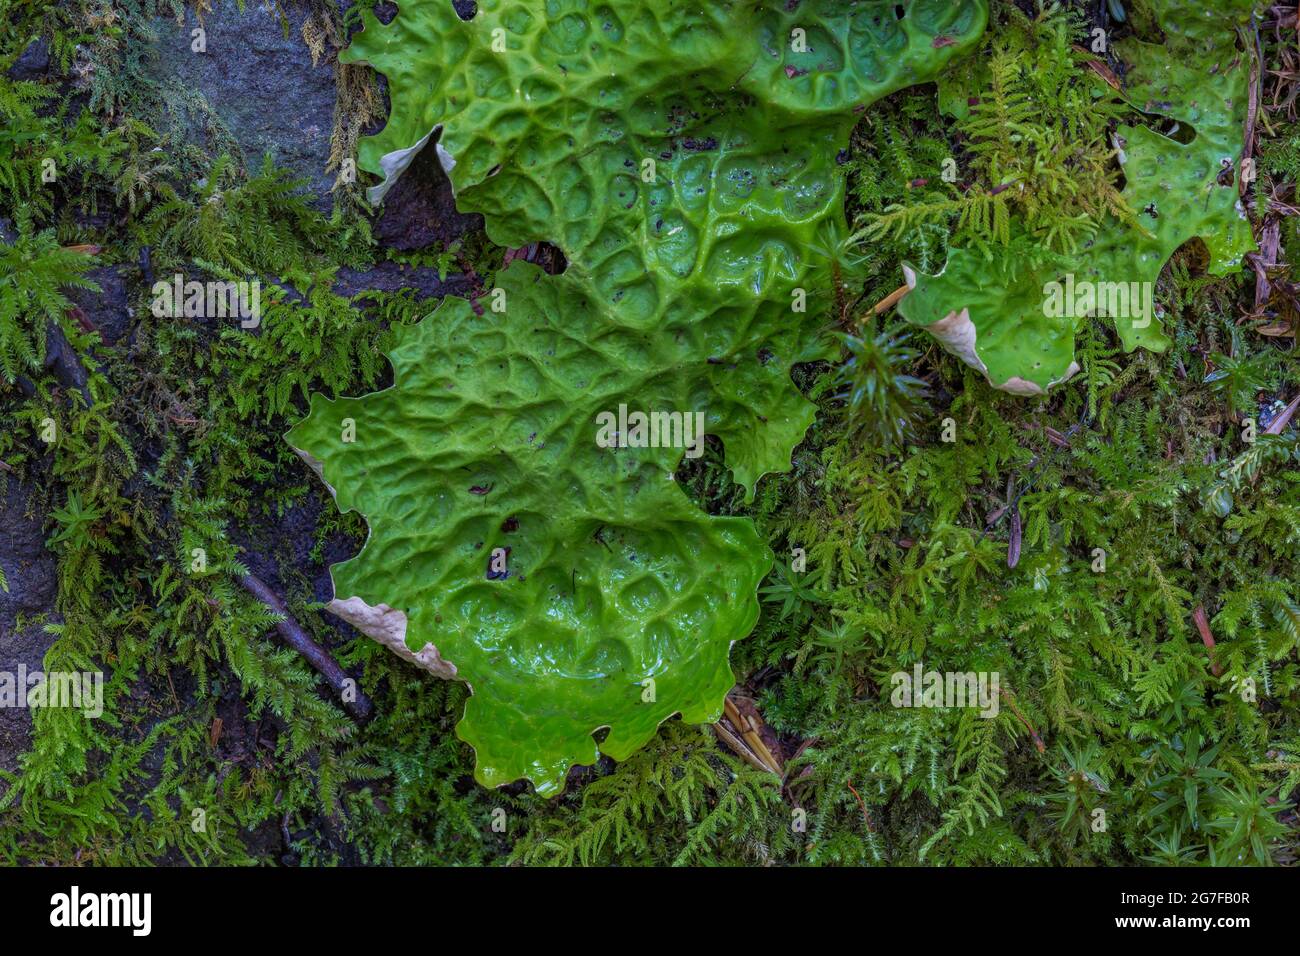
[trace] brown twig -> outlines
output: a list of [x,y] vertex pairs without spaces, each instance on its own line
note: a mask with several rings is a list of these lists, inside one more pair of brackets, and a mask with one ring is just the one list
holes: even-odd
[[724,717],[713,725],[716,734],[728,747],[757,769],[771,772],[780,778],[783,774],[783,764],[762,739],[760,732],[762,728],[762,720],[756,709],[749,705],[752,714],[744,713],[734,699],[729,694],[724,700]]
[[872,308],[873,315],[880,315],[897,304],[911,289],[908,285],[904,284],[876,303]]
[[1011,505],[1010,510],[1010,516],[1008,550],[1006,562],[1008,569],[1014,569],[1017,565],[1021,556],[1022,538],[1022,525],[1020,512],[1016,505]]
[[240,577],[241,584],[255,597],[270,608],[280,619],[276,624],[276,629],[285,643],[302,656],[317,671],[321,674],[340,698],[341,704],[348,713],[358,720],[367,720],[373,712],[373,704],[328,652],[322,648],[291,618],[283,601],[262,581],[250,573]]
[[1033,727],[1024,716],[1017,707],[1013,699],[1006,690],[999,688],[999,695],[1005,699],[1015,715],[1025,727],[1030,734],[1037,750],[1041,754],[1045,753],[1045,745],[1041,738]]
[[1207,649],[1211,664],[1211,670],[1215,677],[1221,676],[1222,669],[1215,659],[1215,640],[1210,630],[1206,613],[1203,605],[1198,605],[1193,614],[1193,620],[1203,643]]
[[[1086,65],[1095,72],[1099,77],[1116,91],[1122,93],[1122,86],[1118,77],[1110,67],[1100,60],[1089,57]],[[1089,56],[1090,51],[1076,44],[1073,50]]]
[[1007,560],[1008,569],[1014,569],[1018,563],[1020,558],[1022,542],[1022,530],[1021,517],[1018,507],[1015,489],[1014,473],[1008,476],[1006,493],[1007,509],[1009,513],[1009,534]]
[[857,791],[853,786],[850,780],[846,780],[846,784],[859,804],[863,814],[865,824],[867,828],[868,832],[875,832],[865,803]]
[[[1016,492],[1013,499],[1009,500],[1006,506],[999,508],[987,517],[984,529],[977,540],[981,541],[1037,483],[1049,461],[1047,454],[1040,456],[1036,456],[1028,463],[1027,467],[1035,469],[1027,483]],[[1063,434],[1057,432],[1064,444],[1053,439],[1052,444],[1058,447],[1071,448],[1070,439],[1083,428],[1092,424],[1085,406],[1082,417]]]
[[[1248,90],[1248,104],[1240,166],[1244,166],[1245,160],[1253,158],[1255,150],[1255,140],[1256,124],[1261,101],[1263,82],[1263,59],[1257,21],[1252,11],[1251,22],[1254,42],[1253,46],[1249,44],[1253,66],[1250,72]],[[1245,176],[1239,176],[1239,195],[1245,196],[1250,185]]]

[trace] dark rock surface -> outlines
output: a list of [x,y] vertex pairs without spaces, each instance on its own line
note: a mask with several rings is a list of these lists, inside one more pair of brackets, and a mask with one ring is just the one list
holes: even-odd
[[[343,535],[330,536],[318,558],[313,556],[316,528],[321,519],[321,501],[310,496],[301,503],[293,505],[269,521],[258,521],[255,526],[230,529],[231,540],[241,548],[241,559],[251,573],[260,579],[282,598],[287,600],[295,573],[310,581],[314,600],[324,602],[335,597],[328,566],[354,557],[357,547]],[[330,623],[339,623],[334,619],[326,616]],[[306,472],[305,462],[301,467]]]
[[46,326],[46,349],[44,366],[52,371],[60,383],[66,388],[80,391],[87,405],[93,404],[93,397],[87,385],[89,376],[80,356],[68,340],[61,327],[52,320],[48,320]]
[[346,267],[340,268],[336,276],[333,291],[337,294],[350,297],[364,290],[376,290],[390,292],[405,288],[414,289],[418,299],[442,297],[446,295],[467,296],[474,285],[469,278],[461,274],[449,274],[445,281],[440,278],[437,270],[429,267],[412,267],[389,261],[380,261],[373,268],[363,272]]
[[[287,37],[277,15],[251,0],[241,14],[235,0],[215,0],[213,10],[203,16],[207,52],[193,53],[191,31],[200,26],[192,9],[186,8],[184,26],[164,17],[154,23],[159,35],[150,64],[161,82],[171,81],[201,95],[239,142],[245,164],[253,171],[261,165],[261,158],[268,150],[282,166],[307,179],[323,205],[329,205],[328,195],[335,174],[326,172],[336,98],[333,60],[324,58],[315,67],[300,31],[307,12],[298,4],[284,3],[288,19]],[[202,143],[204,133],[199,123],[193,121],[192,138]]]
[[101,287],[99,292],[83,289],[73,289],[65,290],[68,299],[81,309],[90,323],[95,327],[106,344],[113,345],[127,333],[131,320],[127,280],[133,271],[138,275],[138,268],[118,265],[98,267],[87,272],[86,277]]
[[[0,565],[7,581],[8,591],[0,590],[0,672],[16,674],[21,663],[29,672],[42,669],[44,656],[56,638],[44,630],[44,624],[59,619],[52,614],[56,593],[56,564],[54,555],[46,549],[42,516],[29,511],[30,488],[7,476],[4,495],[0,499]],[[0,707],[0,768],[11,771],[17,770],[18,757],[28,749],[32,720],[30,709]],[[0,795],[7,788],[0,782]]]
[[[187,10],[184,26],[166,18],[155,22],[159,37],[149,58],[150,70],[160,84],[173,84],[200,95],[238,142],[246,168],[255,170],[269,151],[278,163],[306,181],[321,207],[329,207],[334,174],[324,171],[330,153],[335,99],[335,63],[326,57],[315,67],[300,31],[307,12],[298,4],[286,2],[288,37],[278,17],[250,1],[241,15],[234,0],[216,0],[213,12],[204,15],[206,53],[191,52],[191,31],[199,25],[193,11]],[[400,250],[416,250],[451,241],[482,227],[481,215],[458,213],[449,182],[431,143],[390,191],[373,227],[379,243]],[[188,137],[209,147],[201,116],[189,116],[185,125]]]
[[[279,165],[306,179],[323,207],[329,205],[333,173],[326,173],[335,104],[334,65],[331,59],[314,66],[300,30],[307,11],[295,0],[282,4],[289,17],[287,36],[277,15],[250,1],[241,14],[234,0],[217,0],[203,19],[207,52],[193,52],[191,31],[200,25],[189,8],[183,26],[168,18],[155,21],[158,37],[145,61],[156,82],[198,94],[240,145],[243,163],[253,171],[268,151]],[[56,560],[45,546],[44,515],[30,512],[31,488],[0,472],[0,562],[10,590],[0,590],[0,671],[39,670],[54,639],[43,626],[55,620]],[[317,601],[334,596],[328,566],[352,557],[357,546],[342,534],[332,538],[319,556],[309,554],[321,505],[312,498],[273,520],[235,535],[252,570],[283,595],[305,576]],[[381,244],[408,251],[450,242],[482,227],[481,216],[458,213],[449,183],[431,144],[391,191],[375,220],[374,233]],[[129,304],[143,273],[135,263],[100,265],[86,274],[101,290],[63,290],[108,346],[128,339],[134,322]],[[435,268],[380,261],[371,270],[338,269],[334,291],[348,297],[367,290],[412,289],[421,300],[470,293],[474,284],[460,273],[441,278]],[[0,709],[0,768],[16,771],[19,756],[29,748],[32,720],[30,709]],[[39,78],[49,73],[49,47],[35,41],[9,69],[11,78]],[[202,116],[179,117],[190,140],[211,148]],[[78,361],[69,363],[68,387],[84,387],[85,372]],[[55,342],[49,365],[77,358]],[[348,626],[327,616],[342,641],[355,634]],[[12,224],[0,221],[0,241],[13,241]],[[473,4],[461,3],[462,15],[473,16]]]
[[14,80],[37,80],[42,78],[47,74],[50,64],[50,53],[47,41],[41,37],[32,41],[7,72],[8,77]]
[[430,142],[419,154],[386,195],[381,212],[374,226],[374,235],[380,243],[401,250],[422,249],[436,242],[449,242],[471,231],[482,228],[482,215],[461,213],[456,208],[449,180],[439,161],[434,143]]

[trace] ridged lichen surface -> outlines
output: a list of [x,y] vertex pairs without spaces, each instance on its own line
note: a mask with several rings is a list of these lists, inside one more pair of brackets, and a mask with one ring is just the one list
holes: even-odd
[[715,719],[733,682],[727,652],[758,619],[756,590],[774,558],[748,519],[709,516],[673,480],[682,447],[601,447],[597,419],[604,412],[699,414],[749,495],[762,474],[785,470],[814,413],[789,376],[793,364],[827,355],[821,331],[826,305],[811,286],[828,250],[843,236],[843,180],[836,162],[862,109],[896,89],[930,80],[979,38],[988,16],[984,1],[709,3],[632,0],[480,3],[472,19],[460,19],[449,0],[407,0],[387,27],[369,13],[345,60],[371,64],[387,78],[393,111],[384,130],[361,143],[359,165],[381,177],[377,199],[419,148],[439,148],[462,210],[483,212],[489,237],[506,246],[552,241],[569,260],[559,276],[517,260],[497,276],[493,292],[474,303],[453,298],[399,337],[391,389],[357,398],[314,397],[310,414],[287,438],[317,465],[342,509],[364,514],[371,534],[359,556],[332,569],[337,601],[401,612],[405,650],[418,655],[430,645],[474,691],[457,732],[476,749],[476,778],[490,786],[528,777],[542,794],[559,794],[570,766],[631,755],[674,713],[691,722]]

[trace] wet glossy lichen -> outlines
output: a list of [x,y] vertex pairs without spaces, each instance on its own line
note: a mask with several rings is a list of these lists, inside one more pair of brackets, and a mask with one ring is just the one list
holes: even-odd
[[[764,473],[784,470],[814,411],[789,379],[792,364],[827,353],[818,335],[821,307],[791,308],[817,261],[818,241],[843,232],[843,181],[835,162],[861,107],[901,87],[929,79],[978,37],[987,18],[983,0],[804,4],[791,11],[728,2],[684,7],[630,0],[598,4],[483,3],[467,22],[447,2],[409,2],[386,28],[369,15],[346,60],[370,63],[388,78],[394,110],[384,131],[361,144],[360,165],[385,177],[375,196],[435,137],[462,209],[484,212],[488,235],[508,247],[546,239],[561,247],[570,265],[556,277],[518,261],[498,276],[491,309],[454,299],[400,339],[393,389],[358,399],[314,400],[311,417],[288,436],[291,443],[317,460],[341,507],[365,514],[372,534],[360,556],[334,570],[337,596],[402,610],[409,620],[405,643],[414,654],[431,642],[475,692],[457,732],[476,749],[478,779],[492,785],[528,776],[542,793],[558,793],[570,765],[631,754],[673,713],[693,722],[713,719],[732,683],[727,650],[758,618],[756,588],[773,559],[748,520],[708,517],[671,480],[682,448],[599,448],[596,416],[619,408],[704,415],[708,432],[721,440],[736,481],[750,490]],[[340,441],[344,419],[355,422],[355,442]]]

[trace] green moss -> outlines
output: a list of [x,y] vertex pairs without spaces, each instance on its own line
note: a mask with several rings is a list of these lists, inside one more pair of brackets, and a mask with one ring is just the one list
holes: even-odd
[[[32,396],[0,383],[0,489],[30,491],[59,565],[57,607],[21,625],[55,627],[46,667],[106,669],[106,715],[91,722],[74,710],[38,710],[30,750],[0,786],[0,859],[7,863],[450,864],[542,863],[1243,865],[1293,862],[1300,751],[1297,676],[1300,469],[1294,424],[1278,436],[1262,434],[1268,416],[1300,390],[1289,340],[1258,336],[1238,318],[1253,305],[1253,277],[1207,275],[1194,243],[1177,252],[1159,280],[1168,350],[1130,352],[1103,321],[1084,323],[1077,342],[1078,381],[1031,402],[1002,396],[936,347],[871,359],[874,380],[911,375],[929,386],[904,443],[886,452],[854,418],[836,366],[796,366],[793,382],[814,412],[787,470],[759,481],[749,502],[719,446],[677,468],[677,483],[701,514],[746,519],[775,558],[752,633],[732,649],[730,664],[791,756],[784,783],[744,766],[702,728],[671,720],[637,753],[576,772],[565,795],[548,800],[519,785],[490,790],[474,783],[475,754],[455,733],[469,697],[463,683],[432,681],[369,640],[342,633],[315,603],[310,578],[367,538],[357,514],[343,515],[280,437],[306,409],[303,393],[358,394],[387,385],[384,353],[428,312],[403,295],[376,294],[352,304],[327,291],[333,268],[371,255],[365,229],[349,216],[323,217],[289,194],[282,174],[255,175],[205,158],[201,173],[168,172],[131,207],[126,184],[95,165],[90,136],[59,140],[82,164],[57,209],[30,202],[33,232],[102,246],[98,262],[132,268],[149,244],[159,273],[191,269],[203,223],[222,270],[237,268],[225,249],[272,282],[288,275],[305,296],[276,302],[262,339],[192,321],[156,321],[134,276],[135,338],[109,349],[69,322],[89,377],[91,408],[42,368],[31,369]],[[952,128],[925,87],[881,99],[861,118],[847,155],[851,211],[946,196],[930,160],[947,154]],[[895,288],[904,257],[933,272],[947,255],[948,218],[930,218],[863,249],[864,261],[832,242],[808,287],[849,316]],[[291,613],[350,670],[377,707],[369,725],[352,724],[298,658],[275,641],[267,614],[234,582],[243,554],[277,559]],[[933,670],[997,670],[1008,695],[995,718],[889,705],[891,675],[920,663]],[[0,65],[66,8],[1,5]],[[39,170],[37,142],[57,121],[37,115],[8,124],[0,139]],[[1263,193],[1288,186],[1286,131],[1262,147]],[[1009,521],[984,526],[1007,501],[1008,476],[1020,497],[1021,560],[1008,568]],[[1201,605],[1216,639],[1216,677],[1190,616]],[[126,117],[58,118],[101,139]],[[1195,763],[1194,805],[1168,780]],[[81,204],[115,212],[106,225],[73,221]],[[193,183],[205,176],[229,206],[211,210]],[[892,339],[911,326],[886,314],[871,329]],[[1300,250],[1284,218],[1281,256],[1292,263]],[[190,574],[193,547],[207,549],[208,573]],[[63,438],[50,447],[37,437],[48,416]],[[1001,34],[1016,15],[1000,1],[992,11]],[[1272,31],[1261,32],[1266,64],[1279,63]],[[0,219],[14,220],[17,201],[0,194]],[[1242,440],[1248,415],[1262,433],[1253,445]],[[1219,378],[1220,355],[1244,365]],[[516,265],[502,282],[537,271]]]
[[[1123,99],[1134,112],[1112,130],[1107,124],[1119,115],[1109,88],[1094,75],[1091,87],[1074,78],[1091,57],[1073,51],[1067,18],[1042,16],[1017,40],[998,37],[988,58],[950,78],[946,103],[959,120],[972,167],[984,180],[961,197],[919,208],[901,207],[872,221],[868,233],[901,228],[921,214],[959,211],[958,235],[945,268],[935,275],[908,275],[914,288],[899,308],[905,318],[934,332],[946,346],[982,372],[1000,389],[1036,395],[1075,373],[1074,342],[1080,318],[1092,314],[1109,317],[1128,352],[1139,346],[1161,352],[1170,344],[1157,315],[1153,286],[1172,253],[1191,238],[1202,238],[1210,255],[1209,270],[1219,276],[1233,269],[1254,245],[1237,190],[1250,65],[1237,51],[1235,29],[1249,18],[1250,1],[1221,6],[1209,17],[1201,4],[1171,1],[1155,4],[1165,42],[1115,41],[1115,53],[1133,65],[1125,75]],[[1125,182],[1119,192],[1108,159],[1117,154]],[[1166,130],[1133,122],[1140,116],[1165,118]],[[1181,128],[1188,142],[1170,137]]]

